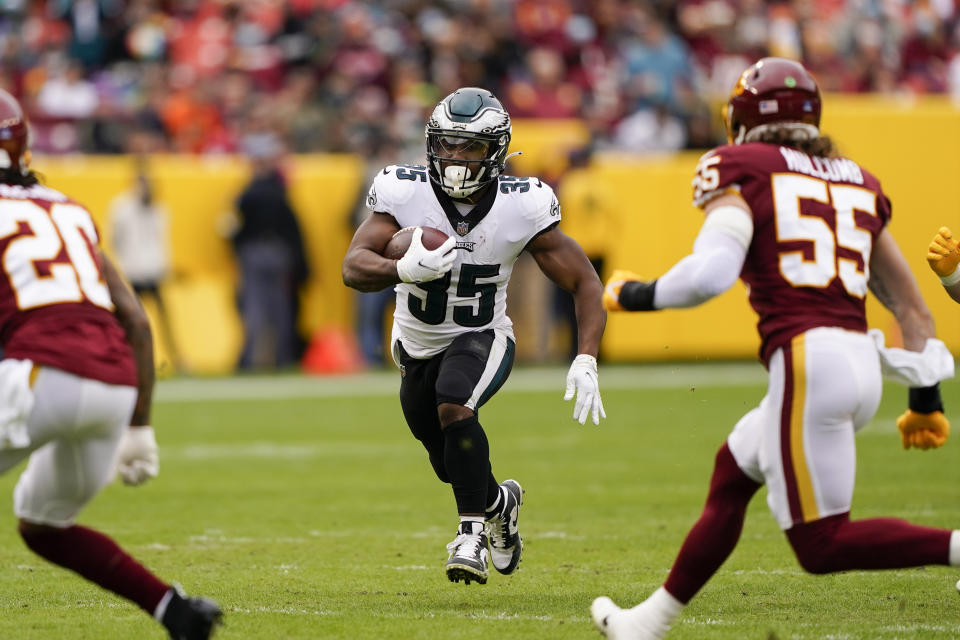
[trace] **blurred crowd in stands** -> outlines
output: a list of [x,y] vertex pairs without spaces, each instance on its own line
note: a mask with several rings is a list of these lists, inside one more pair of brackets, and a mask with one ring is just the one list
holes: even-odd
[[778,55],[802,59],[828,91],[960,94],[960,22],[954,0],[647,0],[0,0],[0,85],[24,100],[34,124],[34,148],[46,152],[135,152],[168,151],[206,153],[243,151],[246,138],[271,130],[281,135],[290,150],[378,153],[384,145],[394,149],[421,147],[424,116],[450,90],[466,84],[490,88],[504,101],[515,118],[580,118],[589,124],[598,148],[651,151],[709,147],[720,139],[715,107],[728,93],[740,71],[759,56]]

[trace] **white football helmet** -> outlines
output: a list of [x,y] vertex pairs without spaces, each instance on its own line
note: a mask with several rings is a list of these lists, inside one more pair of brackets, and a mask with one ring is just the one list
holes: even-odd
[[509,115],[500,102],[491,92],[480,88],[469,87],[459,89],[446,97],[435,107],[425,130],[429,176],[450,198],[461,199],[467,197],[496,179],[504,171],[512,128]]

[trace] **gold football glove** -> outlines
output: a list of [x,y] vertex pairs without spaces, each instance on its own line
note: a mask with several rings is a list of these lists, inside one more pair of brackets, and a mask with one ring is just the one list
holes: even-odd
[[947,441],[950,430],[949,422],[941,410],[930,413],[920,413],[908,410],[897,419],[897,426],[900,432],[904,449],[914,448],[927,449],[940,447]]
[[602,303],[605,310],[612,311],[621,311],[625,310],[619,301],[619,294],[624,284],[630,281],[642,281],[639,275],[627,270],[615,270],[608,281],[607,280],[602,298]]
[[939,277],[946,277],[952,275],[960,263],[960,248],[958,248],[958,241],[954,238],[950,229],[942,226],[928,247],[927,259],[932,269]]
[[607,284],[603,289],[603,308],[609,311],[627,311],[620,303],[620,291],[627,282],[642,282],[643,279],[632,271],[628,271],[625,269],[614,269],[613,274],[607,282]]

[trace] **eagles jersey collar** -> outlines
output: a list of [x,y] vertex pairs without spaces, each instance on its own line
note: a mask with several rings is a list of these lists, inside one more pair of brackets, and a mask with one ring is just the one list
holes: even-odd
[[498,190],[496,186],[496,181],[487,187],[487,191],[466,216],[461,215],[452,200],[436,183],[431,180],[430,184],[453,229],[461,236],[465,236],[482,221],[492,207],[496,199]]

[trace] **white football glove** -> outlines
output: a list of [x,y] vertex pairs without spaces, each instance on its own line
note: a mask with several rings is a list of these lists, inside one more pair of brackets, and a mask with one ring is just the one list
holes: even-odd
[[575,393],[577,397],[572,418],[578,420],[580,424],[585,424],[588,414],[592,414],[594,424],[599,425],[600,417],[606,418],[599,390],[597,362],[593,356],[586,354],[580,354],[573,361],[567,375],[564,400],[568,401],[573,398]]
[[122,438],[118,449],[116,471],[120,476],[124,484],[131,486],[137,486],[158,475],[159,468],[158,449],[153,428],[149,426],[132,426],[127,428]]
[[456,243],[455,238],[449,237],[444,243],[434,250],[427,250],[423,245],[421,240],[423,232],[419,226],[414,231],[410,245],[405,254],[397,262],[397,273],[403,283],[416,283],[432,281],[442,277],[451,269],[456,258],[456,254],[452,250]]

